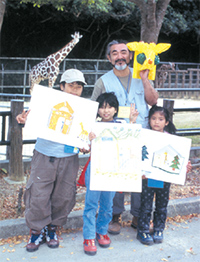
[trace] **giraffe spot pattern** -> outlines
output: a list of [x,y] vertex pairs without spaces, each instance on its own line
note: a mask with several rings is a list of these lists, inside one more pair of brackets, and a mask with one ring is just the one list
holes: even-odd
[[72,49],[79,41],[79,40],[82,36],[77,32],[76,31],[73,37],[74,39],[70,41],[70,42],[58,51],[53,54],[49,55],[46,59],[33,67],[30,73],[30,76],[31,86],[30,90],[32,90],[35,83],[39,84],[41,80],[44,80],[49,78],[49,87],[53,87],[54,84],[56,80],[57,76],[59,72],[59,66],[60,64],[69,53]]

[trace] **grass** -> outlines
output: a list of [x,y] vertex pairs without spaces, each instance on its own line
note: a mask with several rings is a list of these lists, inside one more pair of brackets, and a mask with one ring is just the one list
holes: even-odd
[[[173,122],[177,129],[188,128],[200,128],[200,112],[175,112],[173,116]],[[192,147],[199,147],[200,145],[200,135],[196,135],[198,136],[187,136],[187,138],[191,138],[192,140]]]

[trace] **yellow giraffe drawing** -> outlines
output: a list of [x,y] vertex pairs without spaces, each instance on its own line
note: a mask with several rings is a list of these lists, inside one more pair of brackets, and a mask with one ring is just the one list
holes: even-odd
[[88,131],[84,129],[83,124],[82,122],[80,123],[82,131],[81,132],[79,135],[79,136],[83,141],[87,141],[88,139]]
[[66,101],[58,104],[53,107],[52,112],[50,118],[49,124],[49,128],[53,130],[56,130],[58,123],[59,120],[62,120],[61,132],[64,134],[68,134],[69,133],[73,118],[73,114],[74,112],[73,110],[67,101]]

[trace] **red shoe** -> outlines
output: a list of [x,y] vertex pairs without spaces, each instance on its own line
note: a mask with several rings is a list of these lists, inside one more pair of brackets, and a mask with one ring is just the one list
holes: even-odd
[[96,245],[95,244],[95,240],[93,239],[85,239],[83,243],[84,245],[84,252],[89,255],[95,255],[97,251]]
[[96,233],[96,238],[100,246],[106,248],[110,246],[111,241],[107,234],[105,235],[103,235]]

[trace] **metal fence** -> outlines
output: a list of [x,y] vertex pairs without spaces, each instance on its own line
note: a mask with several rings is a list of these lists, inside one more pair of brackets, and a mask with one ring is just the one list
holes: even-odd
[[[159,93],[160,98],[193,98],[198,99],[200,96],[200,63],[183,63],[177,62],[173,63],[175,67],[175,71],[169,69],[164,71],[160,70],[162,64],[171,64],[167,62],[163,62],[157,67],[155,83],[155,87]],[[41,58],[33,58],[1,57],[0,60],[0,98],[3,100],[8,100],[14,97],[22,97],[28,101],[30,98],[29,88],[30,90],[29,75],[32,67],[45,59]],[[110,64],[107,60],[95,59],[65,59],[60,66],[60,74],[56,80],[54,88],[58,90],[60,75],[67,69],[72,68],[76,68],[80,70],[84,73],[87,84],[85,88],[84,87],[83,97],[89,98],[91,96],[94,84],[98,78],[112,68]],[[39,84],[47,86],[48,84],[47,79]]]

